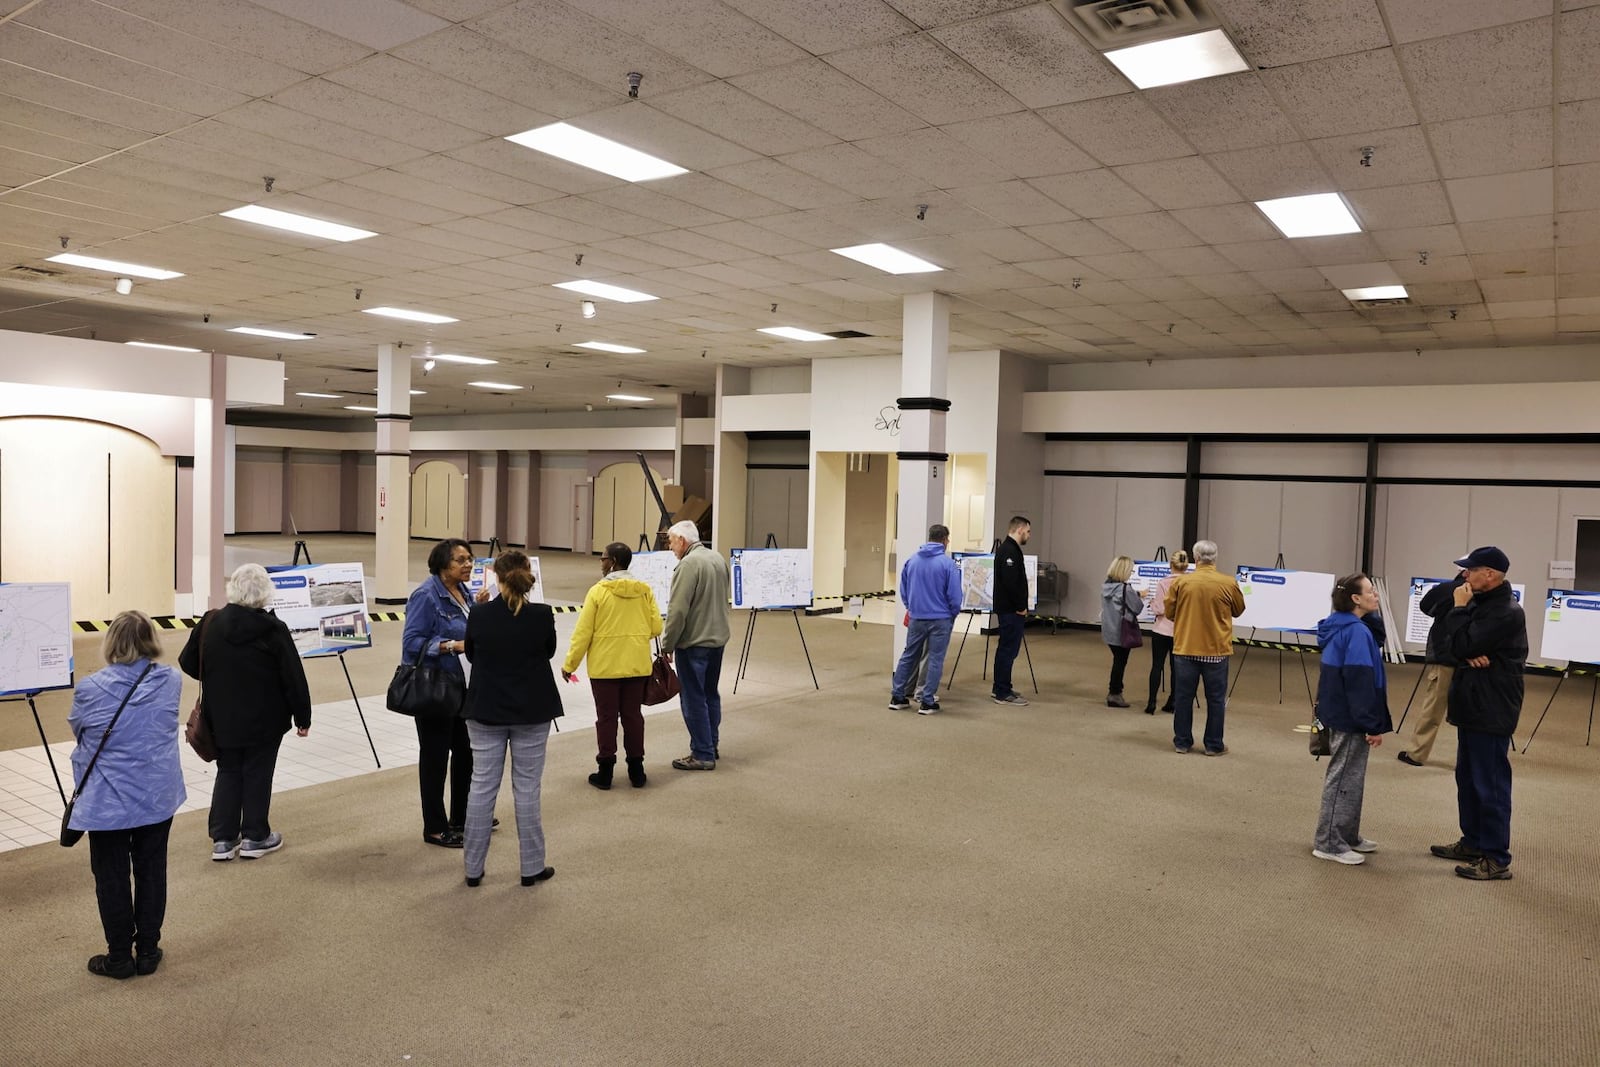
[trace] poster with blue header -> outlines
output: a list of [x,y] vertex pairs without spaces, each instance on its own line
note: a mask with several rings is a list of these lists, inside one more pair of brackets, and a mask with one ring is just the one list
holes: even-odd
[[1331,612],[1331,590],[1338,578],[1328,573],[1240,565],[1236,572],[1236,580],[1244,596],[1245,613],[1233,621],[1236,628],[1307,633],[1315,633],[1318,622]]
[[[1408,587],[1406,624],[1404,642],[1424,646],[1434,619],[1422,610],[1421,600],[1435,587],[1453,580],[1446,578],[1412,576]],[[1525,584],[1512,584],[1513,595],[1519,604],[1525,603]]]
[[272,599],[267,606],[287,625],[301,657],[334,654],[350,648],[370,647],[372,642],[363,569],[360,563],[318,564],[266,567],[274,588]]
[[1544,622],[1540,659],[1585,663],[1600,663],[1600,592],[1562,589],[1547,589],[1544,606]]
[[[1138,618],[1140,623],[1148,625],[1154,623],[1154,607],[1153,592],[1161,580],[1174,573],[1169,561],[1135,561],[1133,573],[1127,583],[1144,598],[1144,606]],[[1191,563],[1186,566],[1186,572],[1192,572],[1195,566]]]
[[[476,557],[473,562],[473,569],[467,583],[468,594],[475,599],[480,591],[487,589],[489,600],[499,595],[498,584],[493,568],[495,561],[493,557]],[[530,602],[544,603],[542,576],[539,556],[529,556],[530,568],[535,580],[533,587],[526,599]]]

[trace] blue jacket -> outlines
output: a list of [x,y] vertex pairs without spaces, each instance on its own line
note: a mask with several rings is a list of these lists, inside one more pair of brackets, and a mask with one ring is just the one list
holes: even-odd
[[106,743],[91,777],[85,782],[83,776],[114,714],[147,661],[142,659],[130,664],[112,664],[86,678],[75,690],[68,722],[78,743],[71,756],[74,780],[84,788],[74,808],[71,827],[83,830],[130,829],[162,822],[172,817],[187,798],[179,755],[179,702],[182,683],[180,674],[172,666],[154,665],[133,694]]
[[1386,700],[1386,677],[1380,649],[1369,627],[1352,612],[1334,612],[1318,623],[1318,636],[1321,647],[1321,668],[1318,687],[1317,716],[1323,724],[1335,731],[1376,735],[1392,732],[1393,726]]
[[898,592],[912,619],[953,619],[962,610],[961,567],[945,554],[945,545],[939,542],[929,542],[922,545],[914,556],[906,560],[902,568]]
[[[440,655],[437,647],[442,640],[465,641],[468,613],[450,594],[437,576],[430,575],[408,596],[402,640],[402,658],[405,663],[414,663],[420,650],[426,645],[428,659],[435,661],[446,671],[464,677],[464,671],[456,654]],[[470,602],[470,593],[463,587],[460,592]]]

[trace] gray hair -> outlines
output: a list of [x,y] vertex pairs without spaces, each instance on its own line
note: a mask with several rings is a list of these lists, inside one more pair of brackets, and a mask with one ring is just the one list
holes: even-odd
[[691,547],[700,543],[700,532],[698,526],[691,520],[682,520],[672,525],[668,531],[669,536],[681,539],[687,542]]
[[1215,564],[1218,556],[1218,546],[1214,541],[1206,540],[1198,540],[1193,547],[1194,562]]
[[227,579],[226,594],[228,602],[249,608],[263,608],[272,600],[273,585],[266,571],[260,564],[243,564]]
[[131,664],[142,658],[155,659],[161,655],[162,648],[156,637],[151,619],[141,611],[129,610],[119,613],[106,630],[102,645],[102,654],[106,664]]

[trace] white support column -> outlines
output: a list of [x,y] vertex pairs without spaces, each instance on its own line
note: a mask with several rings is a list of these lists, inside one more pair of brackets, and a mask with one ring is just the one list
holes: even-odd
[[[928,527],[942,520],[949,458],[945,450],[947,413],[951,403],[946,396],[949,325],[949,298],[941,293],[922,293],[905,296],[903,303],[903,342],[900,396],[896,402],[901,412],[898,463],[898,497],[896,558],[904,564],[925,540]],[[905,629],[894,627],[893,656],[896,661],[904,645]]]
[[227,356],[211,354],[210,397],[194,401],[195,429],[192,499],[191,611],[196,615],[225,603],[224,540],[223,533],[230,437],[225,424],[227,385]]
[[409,450],[411,361],[396,345],[385,344],[378,348],[378,413],[376,417],[376,572],[374,576],[374,599],[380,603],[403,603],[411,590],[408,575],[410,456]]

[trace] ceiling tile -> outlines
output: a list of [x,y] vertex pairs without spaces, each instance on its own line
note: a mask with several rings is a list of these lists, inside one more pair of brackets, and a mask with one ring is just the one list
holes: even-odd
[[1463,254],[1465,249],[1456,225],[1449,225],[1400,228],[1374,231],[1372,235],[1385,256],[1392,259],[1412,257],[1425,250],[1430,253],[1430,261],[1443,257]]
[[257,4],[379,51],[392,48],[446,27],[447,22],[397,0],[346,0],[333,6],[316,0],[252,0]]
[[1245,198],[1253,201],[1318,192],[1326,192],[1336,188],[1321,163],[1304,142],[1291,143],[1208,154],[1205,158]]
[[1430,124],[1428,130],[1442,176],[1450,178],[1468,177],[1547,167],[1553,163],[1553,134],[1550,108],[1546,106],[1523,110]]
[[1552,223],[1548,216],[1537,215],[1517,218],[1509,218],[1478,222],[1462,222],[1458,227],[1464,246],[1469,253],[1508,251],[1547,247],[1553,242]]
[[1394,55],[1388,48],[1264,71],[1259,76],[1300,131],[1310,138],[1322,138],[1368,130],[1413,125],[1417,119]]
[[[389,166],[427,154],[424,150],[335,122],[319,118],[262,100],[257,100],[222,113],[217,121],[249,131],[253,134],[264,135],[305,147],[336,144],[341,155],[373,166]],[[350,119],[359,120],[359,116],[351,115]]]
[[764,155],[787,153],[837,143],[834,137],[768,104],[724,81],[718,81],[651,98],[652,105],[662,111]]
[[1552,83],[1551,26],[1549,20],[1533,20],[1401,46],[1398,50],[1423,119],[1439,121],[1549,104]]
[[[1225,274],[1235,269],[1231,263],[1216,252],[1212,247],[1202,245],[1193,247],[1151,248],[1145,251],[1148,257],[1166,267],[1172,274],[1183,275]],[[1102,226],[1107,222],[1119,220],[1100,220]]]
[[1471,262],[1479,277],[1495,280],[1507,277],[1536,276],[1553,276],[1556,271],[1556,250],[1551,248],[1506,252],[1486,253],[1470,256]]
[[1383,257],[1379,247],[1369,234],[1359,234],[1294,239],[1294,243],[1306,262],[1320,266],[1374,261]]
[[660,193],[644,185],[631,183],[585,194],[588,200],[625,211],[675,227],[705,225],[726,220],[721,214],[696,206],[678,198]]
[[1279,238],[1271,240],[1218,245],[1215,250],[1238,269],[1245,271],[1263,271],[1304,267],[1307,261],[1301,255],[1295,245],[1286,239]]
[[1557,142],[1559,146],[1559,163],[1574,163],[1600,161],[1600,99],[1563,103],[1558,107]]
[[795,209],[809,209],[833,204],[852,202],[860,198],[856,195],[775,160],[761,159],[716,169],[709,172],[714,177],[753,192],[758,191],[768,198]]
[[779,158],[781,162],[797,170],[861,197],[871,199],[895,195],[909,195],[922,188],[925,183],[903,170],[851,144],[835,143],[828,146],[787,154]]
[[1091,274],[1117,280],[1158,277],[1164,273],[1164,269],[1138,251],[1114,254],[1079,256],[1079,260]]
[[1557,86],[1558,100],[1565,101],[1600,97],[1600,8],[1590,8],[1580,12],[1569,12],[1561,16],[1557,36],[1559,82]]
[[1031,3],[1036,0],[888,0],[897,10],[923,28],[930,28],[981,17],[986,15]]
[[951,193],[958,200],[1008,226],[1031,225],[1071,220],[1077,217],[1075,213],[1021,180],[952,189]]
[[621,180],[531,150],[504,139],[489,139],[451,152],[451,158],[481,168],[496,172],[566,194],[584,193],[619,184]]
[[1548,276],[1535,277],[1503,278],[1480,279],[1479,286],[1487,303],[1491,305],[1491,315],[1495,314],[1492,306],[1512,302],[1542,300],[1555,297],[1555,278]]
[[523,105],[386,54],[379,54],[355,65],[330,72],[326,80],[387,101],[390,106],[402,107],[492,136],[505,136],[551,120],[550,114],[531,111]]
[[652,0],[647,5],[630,0],[565,0],[565,4],[585,11],[642,40],[646,40],[720,79],[803,59],[807,54],[776,32],[743,15],[718,0]]
[[563,194],[559,191],[446,156],[433,155],[399,164],[394,170],[513,205],[526,205],[557,198]]
[[1277,238],[1279,233],[1252,204],[1229,204],[1205,208],[1183,209],[1171,213],[1179,222],[1206,242],[1216,245],[1249,240],[1265,240]]
[[925,128],[920,130],[859,141],[858,146],[869,153],[922,178],[925,185],[945,189],[1002,181],[1012,176],[1007,170],[963,145],[939,129]]
[[944,125],[941,130],[1018,177],[1027,178],[1092,169],[1098,165],[1095,159],[1074,145],[1032,112],[1018,112],[1013,114]]
[[1586,163],[1564,166],[1556,169],[1557,204],[1564,211],[1586,210],[1600,207],[1600,163]]
[[[593,17],[557,0],[521,0],[466,24],[473,32],[604,87],[614,87],[613,101],[626,100],[629,71],[648,71],[648,83],[640,89],[642,94],[662,93],[710,80],[710,74],[598,18]],[[394,51],[403,58],[411,58],[413,48],[439,37],[460,32],[459,27]]]
[[354,123],[361,132],[435,152],[445,152],[484,140],[484,133],[443,120],[420,114],[412,109],[386,101],[323,79],[307,79],[270,97],[270,103],[319,119],[342,124]]
[[1553,171],[1548,168],[1517,173],[1445,180],[1445,185],[1459,223],[1532,215],[1548,215],[1554,212],[1554,190]]
[[1215,298],[1243,297],[1266,293],[1265,287],[1255,278],[1248,273],[1238,272],[1236,273],[1210,273],[1189,277],[1188,281],[1201,291]]
[[1235,203],[1241,196],[1202,157],[1197,157],[1127,165],[1115,168],[1116,174],[1160,207],[1168,210]]
[[911,113],[897,106],[820,60],[805,60],[786,67],[732,80],[734,85],[816,127],[844,141],[852,141],[920,128],[925,124]]
[[314,75],[360,60],[372,52],[371,48],[244,0],[211,0],[200,6],[185,0],[105,0],[110,5],[200,39],[248,53]]
[[1076,213],[1088,217],[1135,214],[1155,210],[1156,205],[1147,199],[1111,170],[1099,169],[1031,180],[1032,186]]
[[601,87],[548,62],[541,62],[501,41],[456,26],[394,50],[393,56],[444,76],[514,102],[528,109],[526,123],[508,133],[545,124],[553,119],[568,117],[619,101],[624,94]]
[[914,31],[917,26],[881,0],[811,0],[801,5],[788,0],[725,0],[728,5],[776,31],[786,38],[815,55],[825,55],[842,49],[880,42]]
[[1402,43],[1462,33],[1549,15],[1551,10],[1550,0],[1451,0],[1447,18],[1440,18],[1441,10],[1434,0],[1383,0],[1393,40]]
[[1201,240],[1169,214],[1162,212],[1149,212],[1096,219],[1098,227],[1136,250],[1170,249],[1199,245]]
[[617,140],[635,149],[649,153],[692,171],[701,171],[756,159],[756,153],[640,102],[632,102],[582,116],[575,124],[588,131]]
[[1144,97],[1194,144],[1206,152],[1282,143],[1299,140],[1299,134],[1252,71],[1233,75],[1149,90]]
[[1020,110],[1016,100],[967,66],[927,35],[913,35],[828,56],[828,64],[928,122],[937,125]]
[[1575,247],[1593,244],[1600,244],[1600,210],[1562,212],[1557,215],[1557,246],[1563,248]]
[[[1335,187],[1343,190],[1404,184],[1435,179],[1439,176],[1421,125],[1371,131],[1310,141],[1312,148],[1334,179]],[[1373,150],[1368,165],[1361,164],[1367,147]]]
[[993,230],[964,233],[956,239],[960,242],[1008,264],[1015,264],[1048,258],[1054,254],[1053,249],[1027,236],[1016,228],[1002,228]]
[[1076,32],[1070,28],[1051,4],[1039,3],[935,30],[933,36],[982,74],[1031,109],[1126,93],[1129,83]]
[[1321,0],[1312,4],[1285,5],[1277,0],[1223,0],[1215,6],[1230,20],[1234,40],[1253,68],[1277,67],[1388,46],[1390,40],[1374,0]]
[[1040,111],[1040,116],[1104,165],[1113,166],[1193,155],[1196,149],[1176,131],[1138,93],[1058,106]]
[[1080,256],[1113,253],[1129,251],[1128,247],[1087,221],[1070,221],[1022,228],[1024,233],[1045,243],[1069,256]]
[[0,61],[0,98],[13,97],[102,123],[125,127],[147,134],[166,134],[194,122],[196,115],[156,104],[143,102],[64,77],[58,77],[14,63]]
[[1437,181],[1391,187],[1353,191],[1345,196],[1364,228],[1370,231],[1443,225],[1452,222],[1451,208],[1442,184]]

